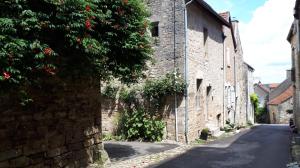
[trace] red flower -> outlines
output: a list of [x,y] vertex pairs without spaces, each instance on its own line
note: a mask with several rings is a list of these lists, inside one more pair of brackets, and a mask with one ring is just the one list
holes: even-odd
[[91,24],[90,20],[86,20],[85,25],[86,29],[91,29]]
[[45,67],[44,68],[45,72],[46,72],[51,75],[55,75],[56,73],[55,74],[55,69],[47,66]]
[[11,76],[9,72],[3,72],[4,79],[6,79],[6,80],[10,78]]
[[77,37],[76,41],[80,44],[81,42],[81,38]]
[[89,5],[86,5],[86,11],[88,11],[88,13],[91,9]]
[[52,54],[53,50],[52,49],[48,47],[49,48],[45,48],[44,50],[44,54],[48,56],[50,56]]

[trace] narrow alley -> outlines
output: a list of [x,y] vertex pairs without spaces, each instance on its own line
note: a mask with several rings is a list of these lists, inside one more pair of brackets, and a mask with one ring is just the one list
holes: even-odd
[[288,125],[261,125],[232,137],[222,140],[214,142],[208,145],[193,148],[187,152],[175,158],[161,162],[161,163],[150,167],[153,168],[203,168],[253,168],[284,168],[290,159],[290,131]]

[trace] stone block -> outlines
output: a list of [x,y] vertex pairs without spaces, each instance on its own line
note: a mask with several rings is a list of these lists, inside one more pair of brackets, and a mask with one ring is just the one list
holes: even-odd
[[53,135],[47,138],[48,140],[48,148],[50,148],[50,149],[59,147],[65,145],[65,137],[64,135],[56,134],[54,135]]
[[61,155],[67,152],[68,151],[66,147],[58,147],[60,148],[51,149],[47,151],[47,155],[45,155],[49,158],[50,158]]
[[67,150],[74,151],[80,150],[84,148],[83,142],[76,142],[78,143],[67,144],[68,148],[69,149]]
[[107,152],[103,149],[100,150],[96,148],[94,148],[93,151],[93,159],[94,163],[96,163],[100,165],[105,165],[111,162],[110,161],[110,160]]
[[12,150],[1,152],[0,153],[0,162],[3,161],[18,157],[19,156],[22,154],[22,150],[18,149],[12,149]]
[[2,161],[4,162],[0,162],[0,168],[8,168],[9,166],[9,162],[7,161]]
[[92,126],[93,127],[86,128],[84,131],[84,135],[87,136],[92,135],[96,133],[100,132],[99,128]]
[[94,140],[92,137],[91,139],[87,139],[83,142],[84,146],[84,147],[88,147],[93,145],[94,144]]
[[30,164],[30,160],[29,158],[25,156],[21,156],[21,157],[16,158],[9,161],[11,166],[16,167],[25,167],[29,165]]

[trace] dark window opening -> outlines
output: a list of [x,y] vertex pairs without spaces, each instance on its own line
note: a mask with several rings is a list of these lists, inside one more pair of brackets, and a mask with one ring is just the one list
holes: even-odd
[[208,37],[208,29],[207,28],[203,28],[204,44],[205,45],[206,44]]
[[200,103],[201,99],[200,101],[201,93],[201,89],[202,79],[197,79],[196,82],[196,108],[199,109],[200,109]]
[[209,96],[210,96],[211,90],[212,87],[210,86],[208,86],[206,90],[206,95]]
[[159,35],[159,22],[152,22],[151,25],[151,33],[152,37],[158,37]]
[[201,91],[200,90],[200,88],[202,81],[202,79],[197,79],[196,83],[197,85],[197,92]]

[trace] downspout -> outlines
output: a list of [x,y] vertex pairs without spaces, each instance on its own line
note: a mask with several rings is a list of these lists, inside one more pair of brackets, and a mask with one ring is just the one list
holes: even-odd
[[234,98],[235,102],[234,109],[234,121],[235,125],[237,123],[236,119],[237,107],[237,80],[236,65],[236,57],[234,54],[234,93],[235,97]]
[[185,36],[185,40],[184,61],[185,68],[184,70],[185,76],[184,80],[185,80],[185,114],[185,139],[187,144],[188,142],[188,117],[189,119],[188,110],[189,103],[188,100],[188,66],[188,27],[187,6],[193,2],[193,0],[191,0],[188,2],[186,4],[184,0],[184,26]]
[[226,40],[225,42],[226,37],[223,31],[223,127],[225,126],[226,120],[225,115],[226,113],[225,108],[226,110],[225,103],[225,92],[226,94],[225,89],[226,73],[226,64],[225,60],[226,60],[225,44]]
[[[173,8],[174,12],[173,15],[174,23],[173,27],[174,25],[174,40],[173,38],[174,46],[174,75],[175,75],[174,82],[175,87],[176,85],[177,72],[176,65],[176,0],[174,0],[174,4]],[[177,98],[177,94],[175,91],[174,98],[175,100],[174,101],[175,117],[175,139],[177,143],[178,141],[178,107],[177,109],[178,105]]]

